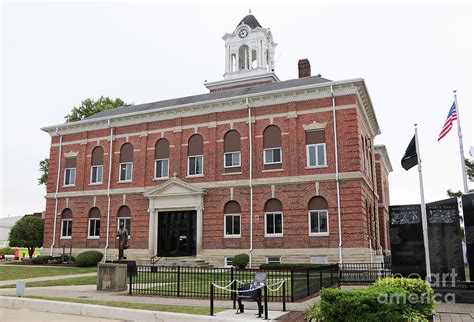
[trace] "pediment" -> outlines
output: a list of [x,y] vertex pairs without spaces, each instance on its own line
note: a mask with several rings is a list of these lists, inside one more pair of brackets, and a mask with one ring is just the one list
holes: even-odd
[[162,197],[173,196],[196,195],[201,195],[205,193],[205,190],[194,185],[180,180],[176,178],[173,178],[158,186],[151,188],[144,193],[144,197]]

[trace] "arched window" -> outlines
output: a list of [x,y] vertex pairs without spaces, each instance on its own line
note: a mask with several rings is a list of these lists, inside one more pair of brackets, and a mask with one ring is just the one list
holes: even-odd
[[311,198],[308,204],[308,212],[309,234],[311,236],[316,236],[327,235],[329,234],[328,221],[328,204],[325,198],[319,196]]
[[235,130],[230,130],[225,134],[224,139],[224,167],[225,173],[237,172],[241,172],[241,140],[239,132]]
[[168,178],[169,174],[169,142],[166,138],[161,138],[156,142],[155,149],[155,170],[154,175],[155,179],[164,178]]
[[265,237],[279,237],[283,236],[283,210],[281,202],[277,199],[271,199],[266,202],[264,209],[265,221]]
[[224,207],[224,225],[225,223],[224,232],[224,237],[231,237],[236,238],[241,237],[241,209],[239,203],[235,201],[228,201]]
[[306,131],[306,136],[307,158],[307,167],[317,167],[326,166],[326,152],[325,133],[325,129],[317,129],[319,130]]
[[90,209],[88,217],[88,238],[91,239],[96,239],[100,238],[100,210],[96,207],[94,207]]
[[255,50],[253,50],[251,51],[252,55],[251,64],[251,68],[253,69],[258,67],[257,62],[257,51]]
[[265,129],[263,134],[264,158],[264,165],[265,169],[276,169],[281,168],[282,160],[281,135],[281,131],[279,127],[274,125],[270,125]]
[[71,209],[67,208],[61,212],[61,233],[60,238],[63,239],[71,239],[72,235],[72,213]]
[[198,134],[193,134],[190,138],[188,142],[188,176],[199,176],[203,175],[203,140],[202,136]]
[[101,184],[103,179],[103,165],[104,151],[102,147],[98,146],[93,149],[92,153],[91,164],[91,172],[90,183],[93,184]]
[[119,181],[132,181],[133,165],[133,148],[132,144],[128,143],[126,143],[122,145],[120,152],[120,172]]
[[118,230],[123,225],[127,230],[129,238],[130,238],[131,234],[131,211],[129,207],[125,205],[124,205],[119,208],[118,213],[118,220],[117,224]]
[[231,72],[236,72],[237,70],[237,65],[236,54],[232,54],[231,57]]
[[246,45],[242,45],[239,49],[239,70],[245,70],[249,69],[249,47]]

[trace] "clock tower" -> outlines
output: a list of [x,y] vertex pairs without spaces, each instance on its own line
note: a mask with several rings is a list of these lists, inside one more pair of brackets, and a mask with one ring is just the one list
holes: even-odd
[[222,38],[225,42],[225,67],[224,80],[205,84],[210,91],[215,91],[241,87],[248,87],[259,84],[280,82],[274,71],[275,67],[274,57],[276,44],[273,40],[272,34],[269,28],[263,28],[255,17],[249,12],[237,25],[232,33],[226,33]]

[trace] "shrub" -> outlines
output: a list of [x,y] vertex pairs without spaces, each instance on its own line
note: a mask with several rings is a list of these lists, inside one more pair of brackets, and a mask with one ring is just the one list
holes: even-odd
[[234,256],[232,260],[232,265],[239,268],[239,269],[243,269],[247,266],[249,262],[249,258],[248,254],[239,254],[235,256]]
[[49,263],[47,262],[53,258],[52,256],[45,255],[41,255],[36,257],[31,260],[31,263],[37,265],[42,264],[40,265],[47,264]]
[[[405,305],[403,301],[395,300],[399,298],[406,298],[408,295],[404,289],[392,287],[383,288],[346,290],[332,289],[321,289],[321,313],[325,321],[394,321],[404,321],[404,311]],[[390,301],[383,301],[388,298],[395,299]],[[308,316],[311,316],[312,310]]]
[[86,251],[81,253],[75,257],[75,262],[77,266],[84,267],[88,267],[95,266],[100,262],[103,257],[103,253],[96,251]]
[[[69,255],[58,255],[60,256],[56,256],[52,257],[49,263],[53,264],[57,264],[68,263],[69,261]],[[74,257],[71,256],[70,260],[71,262],[75,262],[75,261]],[[62,258],[62,257],[64,257],[63,261]]]
[[401,288],[405,290],[411,295],[410,300],[406,302],[410,307],[409,309],[414,312],[418,312],[424,316],[431,316],[433,311],[435,310],[434,297],[434,292],[430,285],[424,281],[420,279],[400,278],[386,278],[378,280],[369,287],[371,289],[375,289],[387,287],[394,287]]
[[15,254],[15,250],[9,247],[4,247],[6,248],[0,248],[0,256],[9,255],[13,255]]
[[261,269],[309,269],[316,268],[324,266],[329,266],[326,264],[319,264],[299,263],[285,263],[283,264],[271,263],[269,264],[262,264],[258,267]]
[[304,318],[308,321],[321,321],[323,318],[320,305],[322,303],[314,301],[316,302],[313,302],[312,306],[308,307],[305,312],[306,312],[306,317]]

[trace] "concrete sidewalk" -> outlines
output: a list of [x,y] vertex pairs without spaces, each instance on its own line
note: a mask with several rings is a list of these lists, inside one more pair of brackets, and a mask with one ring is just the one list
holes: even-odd
[[21,322],[25,321],[26,322],[34,321],[37,322],[51,322],[56,321],[63,322],[61,321],[76,322],[120,322],[124,320],[115,320],[100,318],[90,317],[77,315],[67,314],[62,314],[45,312],[41,312],[25,309],[12,309],[0,308],[0,321],[10,322],[10,321]]
[[21,280],[26,282],[26,283],[30,282],[45,281],[54,280],[58,280],[74,278],[81,277],[96,276],[97,274],[96,272],[93,272],[89,273],[76,274],[68,275],[64,275],[50,276],[31,278],[23,279],[19,279],[0,281],[0,286],[16,284],[16,281]]

